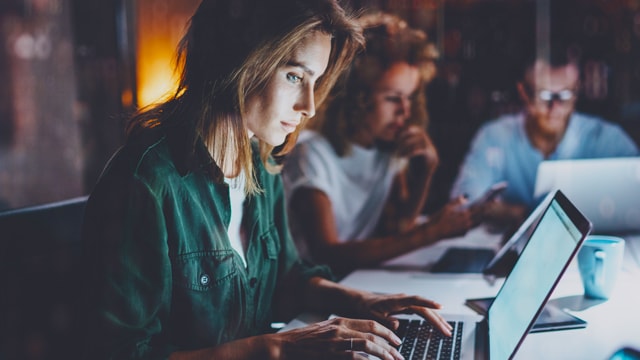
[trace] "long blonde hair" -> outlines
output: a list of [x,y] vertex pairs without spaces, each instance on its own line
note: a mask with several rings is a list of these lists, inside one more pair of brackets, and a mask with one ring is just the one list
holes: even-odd
[[[142,129],[162,127],[181,127],[187,134],[184,141],[184,155],[192,153],[201,139],[218,167],[224,170],[229,165],[237,172],[244,172],[246,180],[245,191],[248,195],[261,191],[255,178],[251,140],[247,137],[246,123],[243,117],[245,110],[245,98],[262,90],[277,68],[287,63],[299,42],[315,30],[332,35],[332,46],[329,63],[324,75],[318,80],[315,93],[316,104],[322,103],[341,72],[349,63],[363,43],[360,26],[333,0],[203,0],[191,20],[186,34],[181,41],[178,50],[178,66],[181,71],[180,84],[172,99],[140,112],[130,122],[127,133],[131,136]],[[283,144],[276,149],[259,140],[260,159],[268,170],[276,173],[279,169],[270,159],[272,155],[281,156],[290,151],[294,145],[301,127],[297,131],[289,135]],[[236,154],[235,163],[225,164],[229,153]]]

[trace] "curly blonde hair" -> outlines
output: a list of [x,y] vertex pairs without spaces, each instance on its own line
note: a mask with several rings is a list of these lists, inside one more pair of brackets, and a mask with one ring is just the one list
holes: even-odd
[[420,82],[412,104],[411,115],[407,122],[427,127],[428,121],[425,87],[436,75],[435,61],[439,55],[437,50],[424,31],[409,27],[403,19],[395,15],[382,12],[376,12],[363,15],[357,20],[363,29],[365,40],[365,50],[358,54],[349,69],[338,82],[331,93],[324,106],[320,108],[312,126],[326,137],[339,155],[343,156],[350,151],[350,139],[362,125],[361,120],[372,105],[373,90],[384,72],[397,62],[405,62],[418,68],[420,73]]

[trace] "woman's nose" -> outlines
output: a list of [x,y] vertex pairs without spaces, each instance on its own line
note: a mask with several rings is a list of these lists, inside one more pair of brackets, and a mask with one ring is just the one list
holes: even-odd
[[306,88],[301,95],[296,107],[296,111],[300,112],[307,118],[311,118],[315,115],[316,111],[315,104],[315,94],[313,88]]
[[405,119],[409,117],[411,114],[411,109],[412,103],[411,99],[407,98],[403,98],[399,104],[399,106],[398,113],[402,115]]

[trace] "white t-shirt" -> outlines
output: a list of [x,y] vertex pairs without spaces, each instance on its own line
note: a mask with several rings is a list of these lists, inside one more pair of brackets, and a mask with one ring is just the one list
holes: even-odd
[[245,198],[244,188],[246,180],[242,172],[238,177],[230,179],[225,177],[224,181],[229,185],[229,194],[231,209],[231,217],[229,226],[227,231],[230,241],[232,247],[241,257],[245,267],[247,266],[244,248],[241,235],[241,228],[243,213],[243,205]]
[[[329,142],[320,134],[308,130],[301,133],[297,144],[293,151],[287,156],[282,173],[287,199],[291,199],[294,192],[301,187],[313,188],[324,192],[331,202],[334,218],[340,241],[357,240],[370,237],[377,225],[392,186],[394,177],[402,167],[402,162],[389,153],[374,147],[369,149],[353,144],[350,153],[343,157],[338,156]],[[307,256],[306,243],[297,227],[295,214],[290,209],[289,213],[292,233],[302,256]]]

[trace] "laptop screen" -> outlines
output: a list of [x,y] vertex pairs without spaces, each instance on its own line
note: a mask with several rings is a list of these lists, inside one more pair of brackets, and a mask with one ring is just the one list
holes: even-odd
[[538,315],[581,242],[590,230],[589,222],[567,202],[565,197],[559,191],[547,207],[513,269],[505,281],[488,312],[489,345],[490,359],[506,359],[512,356]]
[[640,157],[623,157],[617,158],[582,159],[564,160],[545,160],[538,167],[534,193],[534,199],[554,189],[561,189],[566,196],[593,222],[593,232],[598,233],[613,234],[636,233],[640,228],[640,194],[637,190],[640,186]]
[[500,249],[495,255],[483,272],[487,274],[496,274],[500,276],[504,273],[506,277],[512,268],[503,269],[497,269],[503,257],[505,257],[509,251],[514,251],[519,255],[529,239],[533,230],[537,224],[538,221],[556,194],[550,191],[529,215],[516,231]]

